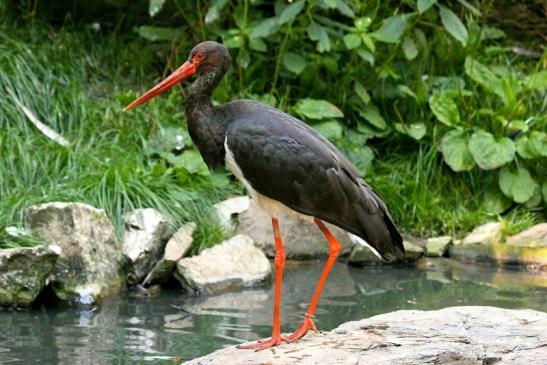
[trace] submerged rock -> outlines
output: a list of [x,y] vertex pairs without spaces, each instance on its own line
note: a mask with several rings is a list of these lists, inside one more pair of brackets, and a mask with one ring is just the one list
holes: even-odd
[[131,277],[130,284],[134,284],[141,281],[152,269],[161,257],[170,234],[167,224],[167,220],[162,214],[155,210],[150,208],[144,209],[137,209],[127,214],[124,218],[126,227],[123,244],[123,251],[133,264],[134,276]]
[[477,227],[462,240],[462,245],[481,244],[492,244],[499,243],[501,239],[502,233],[502,224],[498,222],[490,222]]
[[403,310],[376,316],[358,321],[345,323],[332,331],[308,334],[297,343],[283,344],[272,349],[263,351],[243,350],[232,347],[219,350],[209,355],[186,362],[187,365],[265,364],[276,365],[280,364],[289,365],[333,364],[402,365],[439,364],[454,365],[515,364],[540,365],[547,363],[547,353],[545,349],[547,345],[547,313],[530,310],[511,310],[492,307],[473,307],[451,307],[435,311]]
[[534,226],[522,232],[517,234],[510,237],[506,240],[506,244],[517,246],[526,247],[547,247],[547,223],[541,223]]
[[[322,233],[312,221],[298,219],[292,216],[282,213],[279,218],[281,231],[287,259],[293,259],[297,260],[302,259],[323,258],[328,257],[329,251],[329,246],[328,242]],[[259,208],[255,202],[251,200],[249,209],[238,216],[238,224],[236,232],[239,234],[245,234],[252,238],[261,249],[272,259],[275,255],[275,249],[271,219],[268,215]],[[350,249],[353,245],[347,233],[339,228],[326,223],[327,227],[340,242],[344,248],[342,254],[349,253]]]
[[504,244],[476,244],[472,245],[451,246],[449,249],[449,257],[466,262],[523,266],[540,270],[547,269],[547,248],[540,248],[523,247]]
[[255,246],[253,241],[249,236],[238,235],[211,248],[203,250],[199,255],[188,258],[184,258],[178,261],[175,275],[185,289],[202,293],[213,293],[259,285],[269,280],[271,272],[270,263],[262,251]]
[[439,257],[444,256],[448,249],[449,244],[452,242],[452,237],[448,236],[441,236],[439,237],[428,238],[426,242],[426,250],[425,255],[431,257]]
[[173,279],[173,275],[177,262],[187,253],[191,246],[193,240],[192,235],[196,227],[196,223],[190,222],[185,224],[170,238],[165,247],[163,256],[156,264],[150,273],[146,277],[143,283],[146,286],[155,283],[165,283]]
[[12,306],[23,307],[31,305],[38,296],[45,284],[47,279],[54,269],[59,254],[52,249],[45,246],[37,246],[35,247],[0,249],[0,306]]
[[118,291],[125,286],[125,275],[123,267],[123,260],[112,224],[103,211],[85,204],[56,202],[32,206],[26,210],[26,214],[28,225],[35,235],[42,239],[50,245],[55,245],[59,247],[60,255],[51,278],[53,290],[59,299],[73,301],[85,304],[92,304],[101,298]]

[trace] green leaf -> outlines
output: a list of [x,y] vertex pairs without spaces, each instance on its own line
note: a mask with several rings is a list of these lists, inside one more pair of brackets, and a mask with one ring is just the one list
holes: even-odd
[[335,6],[338,11],[342,14],[350,18],[354,18],[355,16],[355,14],[353,10],[342,0],[336,0],[336,4]]
[[374,41],[371,36],[365,33],[362,33],[361,36],[363,42],[371,52],[375,52],[375,45]]
[[382,25],[379,30],[372,34],[377,40],[387,43],[399,43],[401,37],[406,30],[407,24],[408,14],[398,15],[392,16],[384,20]]
[[418,50],[414,41],[410,37],[406,36],[403,41],[402,46],[403,51],[406,59],[411,60],[413,60],[418,54]]
[[227,48],[239,48],[243,43],[243,38],[241,35],[237,35],[223,40],[223,45]]
[[440,143],[440,150],[446,163],[451,167],[451,169],[457,172],[462,171],[469,171],[474,167],[475,163],[469,150],[467,140],[461,130],[452,130],[444,135]]
[[524,82],[525,88],[529,90],[543,90],[547,89],[547,70],[545,70],[526,76]]
[[418,99],[418,97],[415,92],[406,85],[402,84],[398,84],[400,85],[397,85],[397,89],[399,90],[404,94],[411,97],[416,100]]
[[283,58],[283,63],[286,68],[290,71],[296,74],[300,74],[304,69],[306,65],[305,59],[301,55],[294,53],[290,52],[286,52]]
[[499,96],[504,103],[507,103],[507,97],[504,90],[502,82],[488,67],[477,61],[470,56],[467,56],[465,60],[465,65],[464,65],[466,74],[474,81],[478,83],[482,86],[489,91],[494,93]]
[[530,159],[540,157],[547,157],[547,134],[543,132],[534,131],[528,136],[523,136],[519,138],[516,143],[518,154],[522,157],[526,159]]
[[362,48],[361,48],[357,50],[357,54],[364,60],[368,62],[371,66],[373,66],[375,62],[375,58],[373,54],[370,52]]
[[465,26],[454,12],[450,9],[440,5],[440,11],[441,21],[446,30],[457,40],[464,46],[466,46],[468,38],[467,30]]
[[533,197],[534,191],[538,186],[526,168],[520,167],[515,171],[505,167],[499,172],[499,187],[503,193],[517,203],[524,203]]
[[346,47],[348,49],[353,49],[357,47],[361,44],[361,40],[360,36],[354,33],[349,33],[351,34],[346,34],[343,39]]
[[365,175],[372,165],[372,161],[374,160],[374,154],[371,148],[367,146],[357,147],[345,150],[347,156],[353,164],[354,164],[358,171],[362,176]]
[[312,21],[307,28],[307,33],[311,40],[318,41],[317,46],[317,50],[321,53],[325,52],[330,50],[330,40],[325,28],[317,23]]
[[369,105],[363,109],[358,111],[359,115],[361,116],[374,126],[380,129],[385,129],[386,127],[386,121],[381,115],[377,107],[373,105]]
[[502,194],[497,186],[486,188],[484,193],[482,205],[489,213],[494,214],[500,214],[507,210],[512,204],[512,200],[507,198],[504,194]]
[[342,139],[343,128],[339,122],[335,120],[331,120],[312,125],[314,126],[312,127],[323,136],[329,140],[334,141]]
[[437,94],[432,95],[429,99],[429,104],[432,111],[439,121],[446,125],[451,126],[460,123],[460,116],[459,111],[457,105],[454,101],[450,96],[449,92],[444,91]]
[[252,38],[260,38],[267,37],[275,33],[278,29],[278,17],[272,17],[264,20],[252,28],[249,36]]
[[422,123],[404,124],[400,123],[396,123],[395,125],[395,129],[399,132],[403,134],[405,134],[416,140],[419,140],[424,137],[427,131],[426,126]]
[[281,25],[288,22],[293,20],[303,9],[305,4],[305,0],[299,0],[287,6],[282,12],[279,18],[279,25]]
[[167,154],[166,160],[177,168],[183,168],[191,174],[208,175],[210,174],[208,169],[201,156],[199,152],[195,150],[188,150],[180,155],[176,156],[171,153]]
[[165,0],[149,0],[149,13],[150,17],[154,17],[156,15],[161,11],[165,3]]
[[483,130],[479,130],[472,135],[469,141],[469,149],[475,160],[481,169],[485,170],[489,170],[497,168],[513,160],[515,153],[515,147],[513,141],[505,136],[497,139],[491,134]]
[[295,111],[299,114],[310,119],[319,119],[336,118],[340,118],[344,116],[342,112],[337,106],[327,101],[307,98],[299,101],[295,107]]
[[547,181],[544,181],[542,185],[542,193],[544,202],[547,203]]
[[528,208],[533,208],[539,206],[542,201],[542,194],[538,186],[537,185],[532,196],[532,197],[525,202],[525,206]]
[[166,41],[164,40],[172,41],[173,39],[180,38],[182,34],[181,30],[177,28],[164,27],[148,26],[141,26],[137,28],[138,34],[142,37],[152,42],[157,41]]
[[436,0],[418,0],[417,2],[418,12],[421,14],[425,12],[430,8],[436,3]]
[[260,38],[249,38],[249,45],[251,49],[257,51],[261,52],[265,52],[267,49],[266,43]]
[[207,24],[211,24],[218,20],[221,15],[220,11],[221,12],[227,4],[229,0],[214,0],[210,6],[205,16],[205,23]]
[[361,18],[357,18],[354,22],[356,28],[361,31],[366,31],[372,22],[372,19],[369,17],[359,17]]
[[354,90],[359,98],[362,100],[365,105],[366,105],[370,102],[371,98],[366,89],[359,81],[355,81],[354,86]]

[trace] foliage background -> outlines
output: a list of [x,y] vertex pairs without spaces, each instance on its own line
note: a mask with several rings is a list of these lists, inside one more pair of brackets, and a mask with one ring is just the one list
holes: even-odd
[[[212,203],[242,189],[227,174],[209,174],[185,130],[180,89],[131,113],[122,113],[120,108],[183,62],[192,46],[205,39],[221,40],[231,51],[234,65],[213,96],[219,104],[235,98],[250,98],[266,102],[301,118],[334,142],[356,165],[369,183],[384,196],[397,222],[405,232],[421,235],[461,233],[486,220],[504,219],[508,233],[545,219],[547,131],[547,67],[545,7],[539,2],[426,0],[388,1],[309,0],[285,1],[235,0],[191,1],[163,0],[28,1],[0,3],[0,90],[5,97],[0,103],[0,150],[2,154],[0,190],[0,241],[19,245],[21,240],[3,232],[7,226],[23,227],[23,209],[30,204],[55,200],[81,200],[105,209],[121,230],[123,213],[137,206],[152,206],[170,215],[174,227],[186,220],[198,220],[200,231],[195,250],[219,240],[223,234],[210,213]],[[68,147],[59,146],[32,126],[16,101],[70,142]],[[509,22],[513,13],[520,21]]]

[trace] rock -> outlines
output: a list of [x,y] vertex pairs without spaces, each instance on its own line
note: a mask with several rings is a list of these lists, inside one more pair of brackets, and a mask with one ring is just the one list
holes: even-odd
[[452,239],[450,236],[442,236],[438,237],[428,238],[426,244],[426,250],[425,254],[429,257],[440,257],[444,256]]
[[[371,264],[391,264],[381,259],[380,259],[369,249],[361,245],[355,245],[351,251],[348,261],[351,264],[358,265]],[[410,262],[415,261],[424,255],[424,248],[420,244],[420,239],[412,237],[408,237],[403,239],[403,245],[405,249],[405,260],[403,261]],[[392,264],[398,261],[391,262]]]
[[37,297],[46,283],[46,280],[53,271],[59,254],[53,250],[45,246],[37,246],[35,247],[28,247],[4,249],[0,249],[0,306],[10,306],[23,307],[30,306]]
[[510,237],[506,240],[506,244],[517,246],[526,247],[547,247],[547,223],[541,223],[534,226],[518,234],[514,235]]
[[233,217],[249,209],[250,203],[250,198],[247,196],[239,196],[237,197],[230,198],[214,205],[220,222],[223,227],[228,230],[233,230],[236,224],[233,221]]
[[145,286],[154,283],[166,283],[173,279],[173,273],[177,263],[189,250],[193,240],[192,235],[196,227],[196,223],[190,222],[185,224],[170,238],[165,247],[163,256],[156,264],[150,273],[146,277],[143,283]]
[[466,262],[496,264],[513,265],[517,265],[540,270],[547,269],[547,248],[532,248],[516,246],[504,244],[477,244],[473,245],[449,246],[449,257]]
[[394,365],[412,364],[475,365],[494,364],[498,365],[515,364],[540,365],[547,363],[547,330],[547,313],[530,310],[513,310],[490,307],[450,307],[435,311],[402,310],[344,324],[331,331],[316,333],[309,333],[297,343],[283,344],[270,350],[260,351],[238,349],[234,346],[219,350],[209,355],[186,362],[187,365],[262,364],[281,365],[341,364]]
[[472,232],[465,237],[462,242],[463,245],[478,244],[492,244],[499,243],[501,239],[502,231],[502,224],[498,222],[490,222],[475,228]]
[[424,249],[418,242],[414,240],[405,239],[403,240],[403,244],[405,251],[405,261],[415,261],[417,260],[424,255]]
[[83,304],[92,304],[99,300],[103,297],[118,291],[125,286],[125,273],[123,267],[123,258],[111,223],[103,211],[85,204],[73,203],[54,202],[29,207],[26,211],[28,225],[35,235],[51,245],[59,246],[60,255],[51,278],[53,290],[59,299],[79,302]]
[[[295,218],[282,213],[279,218],[281,231],[287,259],[304,259],[323,258],[328,257],[329,251],[329,247],[328,242],[322,233],[312,221],[303,220]],[[270,217],[257,206],[255,202],[251,200],[249,209],[238,216],[238,222],[236,233],[247,235],[253,239],[258,247],[262,249],[268,257],[273,258],[275,255],[275,249],[273,237],[273,231]],[[327,227],[340,242],[344,248],[342,254],[348,254],[353,245],[347,233],[339,228],[326,223]]]
[[203,250],[199,255],[188,258],[184,258],[178,261],[175,276],[187,290],[203,293],[214,293],[263,284],[269,280],[271,272],[270,263],[262,251],[256,247],[250,236],[238,235],[211,248]]
[[150,208],[144,209],[137,209],[129,213],[124,217],[126,228],[124,235],[123,248],[123,252],[132,262],[135,277],[130,280],[130,284],[134,284],[141,281],[152,269],[161,257],[170,234],[167,224],[167,220],[162,214],[155,210]]

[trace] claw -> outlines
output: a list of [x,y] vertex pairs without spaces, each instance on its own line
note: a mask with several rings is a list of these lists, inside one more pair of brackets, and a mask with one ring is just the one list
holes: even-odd
[[318,331],[311,317],[305,317],[301,325],[296,329],[294,333],[290,335],[287,339],[289,343],[298,341],[301,338],[310,330],[314,332],[318,332]]
[[285,337],[279,336],[275,336],[268,339],[262,340],[257,342],[257,343],[249,345],[240,345],[236,347],[239,349],[251,349],[256,351],[260,351],[266,349],[279,345],[284,342],[291,342]]

